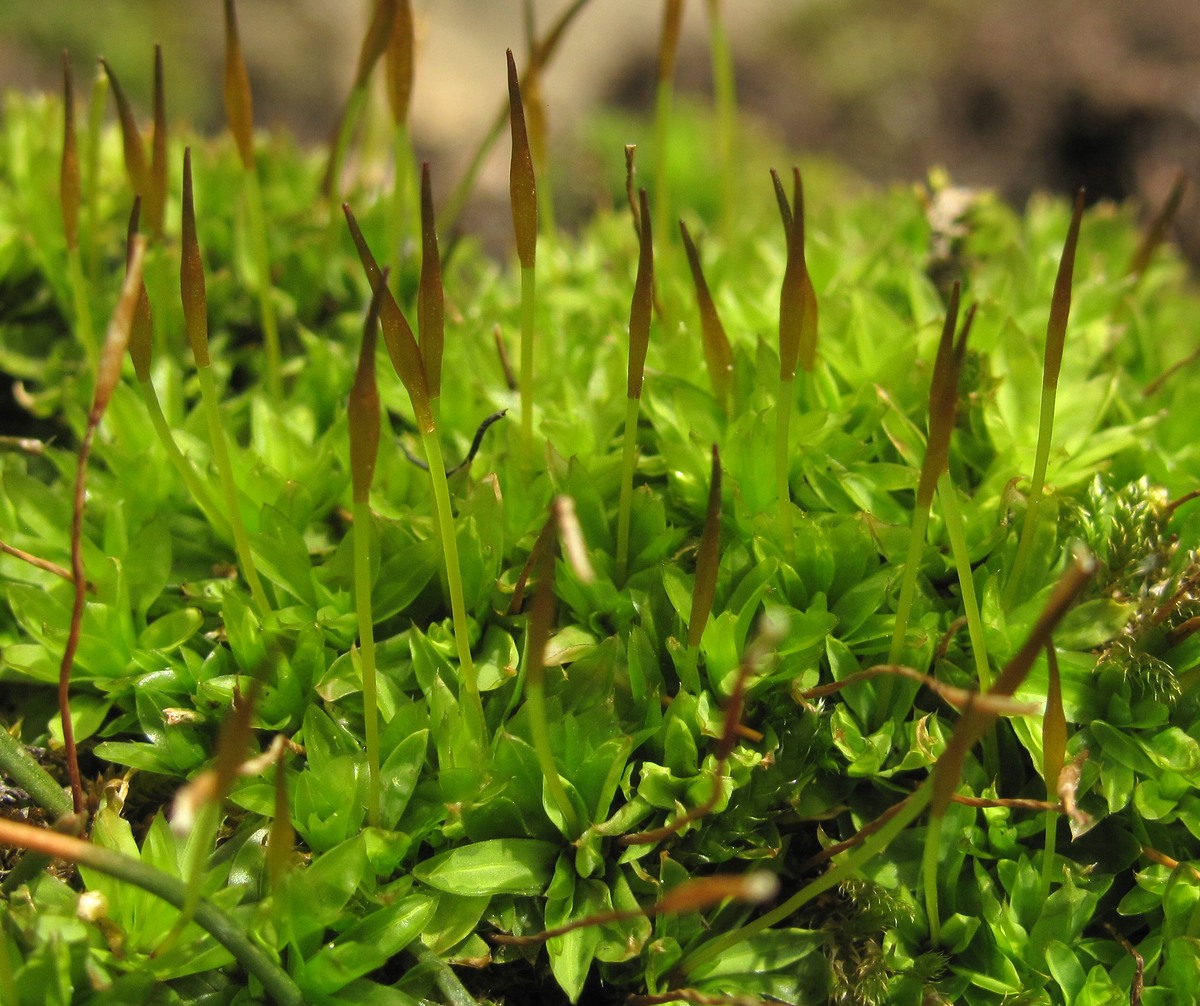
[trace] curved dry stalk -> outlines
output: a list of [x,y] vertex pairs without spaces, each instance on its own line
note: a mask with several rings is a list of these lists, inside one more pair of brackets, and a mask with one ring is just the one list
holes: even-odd
[[[149,892],[177,908],[184,906],[187,895],[183,882],[138,860],[95,845],[84,840],[0,818],[0,844],[32,850],[53,858],[78,863]],[[194,920],[234,956],[246,971],[260,981],[272,1000],[280,1006],[304,1006],[305,999],[290,976],[260,948],[241,923],[211,903],[201,899],[196,909]]]
[[990,693],[958,688],[904,665],[885,664],[871,667],[854,673],[834,682],[804,690],[797,695],[802,701],[821,698],[834,694],[851,685],[885,675],[894,675],[916,681],[926,686],[952,707],[961,712],[970,707],[978,707],[998,716],[1011,716],[1034,715],[1041,708],[1035,703],[1022,703],[1005,696],[997,696]]
[[82,816],[86,811],[69,703],[73,662],[80,640],[87,587],[87,580],[82,551],[83,522],[86,499],[87,469],[94,437],[120,378],[121,361],[126,351],[140,288],[146,241],[140,237],[135,241],[130,257],[129,267],[100,352],[94,394],[78,456],[71,535],[71,577],[74,582],[74,597],[67,639],[60,665],[58,699],[74,812]]
[[[44,571],[73,583],[74,579],[71,571],[57,564],[11,545],[0,540],[0,551]],[[94,595],[96,591],[95,584],[89,583],[86,586],[87,591]]]
[[703,272],[697,248],[683,220],[679,220],[679,225],[687,259],[692,277],[701,323],[702,344],[706,366],[714,394],[723,411],[728,412],[733,372],[733,356],[729,340],[714,303]]
[[536,295],[536,254],[538,223],[538,209],[535,174],[518,74],[512,50],[506,52],[511,142],[509,182],[511,212],[517,252],[521,270],[521,346],[520,355],[521,441],[523,456],[528,462],[532,444],[533,411],[534,339]]
[[1126,271],[1127,275],[1140,279],[1159,248],[1164,243],[1169,229],[1177,214],[1188,187],[1188,180],[1183,170],[1177,171],[1167,196],[1162,205],[1144,230]]
[[610,910],[575,920],[554,928],[527,935],[492,934],[487,938],[493,943],[511,946],[534,946],[579,929],[637,918],[702,910],[730,899],[756,904],[770,900],[778,891],[778,877],[767,871],[753,871],[742,876],[718,875],[685,881],[670,890],[660,899],[648,905],[630,909]]

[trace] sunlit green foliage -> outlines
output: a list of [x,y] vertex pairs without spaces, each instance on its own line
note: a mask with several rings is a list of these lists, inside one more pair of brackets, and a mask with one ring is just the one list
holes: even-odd
[[[779,216],[760,148],[749,149],[733,186],[739,204],[721,229],[701,131],[671,127],[671,201],[710,238],[653,271],[658,292],[681,316],[651,333],[650,194],[631,229],[621,189],[620,147],[612,149],[613,202],[575,238],[536,229],[538,366],[531,451],[513,420],[493,428],[449,487],[454,515],[435,513],[427,474],[404,456],[419,440],[458,461],[486,416],[520,404],[494,354],[493,326],[515,334],[532,312],[517,264],[496,264],[464,240],[435,275],[432,191],[425,186],[425,224],[344,177],[362,231],[351,240],[340,207],[320,200],[320,166],[279,137],[254,140],[281,349],[278,393],[269,393],[253,235],[242,224],[247,143],[172,136],[166,163],[178,166],[188,141],[186,309],[201,379],[183,338],[175,193],[145,270],[156,347],[115,387],[92,450],[80,547],[88,579],[70,690],[70,721],[85,764],[92,843],[177,881],[199,857],[205,895],[305,1002],[410,1004],[502,988],[507,961],[533,960],[573,1002],[671,994],[823,1002],[1128,1002],[1139,952],[1148,1006],[1196,985],[1200,854],[1200,581],[1196,372],[1169,368],[1193,352],[1200,301],[1170,250],[1146,256],[1130,209],[1100,205],[1083,215],[1044,486],[1015,596],[1006,599],[1035,458],[1047,314],[1072,209],[1046,198],[1017,213],[990,195],[930,186],[867,192],[826,165],[805,165],[803,230]],[[29,746],[62,745],[54,690],[71,621],[73,484],[94,387],[59,199],[64,120],[57,100],[8,97],[0,149],[0,370],[22,390],[0,454],[0,683],[11,731]],[[244,948],[192,923],[165,955],[152,954],[179,911],[151,893],[86,864],[75,883],[43,873],[0,900],[0,1001],[28,1003],[252,1001]],[[122,279],[131,192],[116,130],[104,138],[98,221],[79,215],[79,246],[98,241],[104,268],[85,294],[90,317],[109,317]],[[171,795],[198,800],[230,707],[256,681],[251,750],[231,788],[214,850]],[[959,343],[953,431],[937,430],[938,463],[917,500],[937,351],[951,294],[950,275],[976,311],[969,344]],[[820,302],[820,341],[802,338],[797,385],[781,404],[780,299],[803,251],[803,304]],[[1095,555],[1097,573],[1053,632],[1058,673],[1026,647],[1078,542]],[[709,898],[763,869],[777,875],[784,918],[746,900],[683,905],[681,884],[715,877]],[[388,293],[376,251],[399,246],[427,255],[420,343],[402,319],[416,309],[417,283]],[[357,436],[375,417],[360,333],[371,292],[379,292],[385,345],[377,351],[378,456]],[[858,674],[886,661],[904,570],[915,578],[903,655],[916,675]],[[913,508],[928,505],[944,468],[939,494],[955,492],[968,562],[955,562],[941,504],[913,543]],[[982,700],[971,637],[983,634],[998,693]],[[373,637],[375,737],[356,640]],[[960,575],[970,575],[982,622],[966,632]],[[994,759],[970,744],[997,714]],[[153,381],[169,438],[148,414],[144,382]],[[445,533],[457,547],[456,587],[443,564]],[[772,417],[789,407],[782,451]],[[918,813],[932,799],[942,836]],[[217,485],[234,519],[213,513]],[[444,962],[492,965],[453,973]]]

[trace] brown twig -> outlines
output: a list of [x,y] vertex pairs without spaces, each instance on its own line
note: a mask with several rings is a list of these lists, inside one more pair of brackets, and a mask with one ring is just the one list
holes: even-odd
[[1144,983],[1144,959],[1128,939],[1124,936],[1110,923],[1105,922],[1104,927],[1109,933],[1125,950],[1133,958],[1135,969],[1130,989],[1130,1006],[1141,1006]]
[[[0,551],[11,556],[52,574],[72,582],[74,578],[71,571],[48,560],[41,558],[0,540]],[[95,584],[88,583],[85,587],[89,593],[96,594]]]
[[78,457],[71,535],[71,575],[75,589],[70,623],[59,674],[58,700],[62,723],[63,738],[75,814],[82,814],[86,811],[69,703],[70,681],[74,658],[80,641],[87,586],[82,544],[87,468],[95,434],[120,376],[121,362],[126,350],[141,281],[145,247],[144,239],[139,237],[135,243],[119,299],[108,328],[97,371],[94,395]]

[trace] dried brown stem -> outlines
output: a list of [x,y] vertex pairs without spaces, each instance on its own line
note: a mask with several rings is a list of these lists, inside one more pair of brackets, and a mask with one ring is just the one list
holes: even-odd
[[75,588],[71,617],[59,674],[58,699],[74,813],[84,815],[86,808],[70,711],[70,683],[74,660],[81,634],[87,584],[82,545],[88,463],[95,434],[120,376],[121,360],[125,353],[140,286],[145,249],[144,240],[139,239],[135,245],[119,298],[107,331],[99,362],[92,405],[78,455],[71,534],[71,576]]
[[[71,571],[57,564],[34,555],[0,540],[0,551],[29,564],[66,580],[73,582],[73,575]],[[86,588],[89,593],[96,594],[95,584],[88,583]]]
[[1187,176],[1180,170],[1176,174],[1166,199],[1143,233],[1127,269],[1127,275],[1140,278],[1152,260],[1156,251],[1164,242],[1168,231],[1177,214],[1188,186]]

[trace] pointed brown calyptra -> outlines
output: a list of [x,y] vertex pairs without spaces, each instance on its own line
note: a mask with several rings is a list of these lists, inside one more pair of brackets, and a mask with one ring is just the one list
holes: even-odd
[[118,302],[111,319],[101,351],[97,372],[93,403],[89,416],[89,423],[97,425],[102,417],[119,381],[122,360],[126,351],[142,280],[142,267],[145,251],[145,240],[137,236],[130,252],[127,271]]
[[78,221],[81,198],[81,187],[76,130],[73,85],[68,53],[64,50],[62,55],[64,132],[60,174],[60,202],[67,247],[71,251],[78,248]]
[[256,166],[253,142],[253,109],[251,89],[243,52],[241,46],[234,0],[224,0],[225,42],[225,57],[223,87],[223,98],[228,126],[236,144],[244,169],[249,170]]
[[630,345],[627,390],[627,398],[640,399],[643,384],[645,360],[648,347],[653,300],[653,254],[651,221],[646,191],[642,188],[639,192],[640,239],[638,264],[631,306],[629,325]]
[[710,483],[705,522],[699,545],[687,637],[688,646],[694,648],[699,645],[713,605],[719,561],[719,531],[721,508],[721,472],[718,446],[713,443]]
[[1085,194],[1082,188],[1076,195],[1072,216],[1060,261],[1052,296],[1044,361],[1043,388],[1057,388],[1065,342],[1065,337],[1071,304],[1073,275],[1080,225],[1084,207]]
[[641,229],[639,209],[635,192],[636,164],[636,144],[628,144],[624,146],[625,164],[625,192],[635,235],[640,239]]
[[444,295],[439,248],[435,223],[431,188],[430,165],[425,161],[422,166],[421,201],[422,260],[419,283],[417,307],[419,344],[429,396],[433,398],[440,398],[442,360],[444,337]]
[[353,87],[357,89],[364,88],[375,65],[387,49],[392,32],[397,0],[374,0],[372,16],[360,49]]
[[786,192],[777,171],[772,168],[770,174],[784,230],[785,242],[790,240],[793,218],[792,209],[787,197]]
[[350,458],[353,498],[355,502],[364,504],[368,501],[378,454],[381,421],[380,404],[376,381],[375,352],[383,292],[387,287],[387,270],[383,270],[375,287],[364,327],[359,357],[348,405],[348,422],[350,437]]
[[414,24],[411,0],[396,0],[395,10],[385,56],[388,101],[393,120],[398,125],[408,124],[414,73]]
[[[793,196],[790,221],[785,211],[786,199],[780,199],[781,214],[787,227],[787,257],[780,297],[780,380],[785,381],[794,380],[797,364],[810,373],[814,367],[817,338],[817,304],[805,260],[805,227],[803,189],[799,168],[793,168]],[[777,187],[777,197],[782,188]]]
[[958,393],[958,384],[968,336],[974,317],[975,305],[968,312],[956,342],[954,336],[959,307],[960,288],[957,280],[953,287],[935,361],[929,396],[929,434],[917,492],[917,507],[927,507],[931,504],[938,480],[948,468],[950,440],[955,425]]
[[128,179],[135,195],[146,195],[148,179],[148,169],[142,137],[131,107],[116,76],[108,62],[103,57],[100,61],[108,78],[117,107],[122,136],[125,164]]
[[[424,434],[435,429],[421,353],[410,326],[390,291],[384,286],[380,308],[381,327],[391,360],[409,395],[420,432]],[[348,204],[342,204],[351,235],[366,275],[373,289],[378,288],[381,272]]]
[[662,30],[660,37],[658,60],[658,84],[669,84],[673,78],[682,23],[683,7],[683,0],[665,0]]
[[[532,160],[536,176],[544,178],[542,198],[546,218],[553,217],[552,209],[546,202],[549,197],[549,183],[547,163],[548,151],[548,127],[545,104],[542,91],[542,63],[536,56],[538,45],[533,0],[523,0],[523,7],[526,47],[531,56],[521,82],[522,104],[525,116]],[[543,219],[541,223],[553,230],[552,219]]]
[[181,297],[187,333],[197,367],[204,368],[211,364],[209,353],[205,277],[196,231],[190,147],[185,148],[182,198],[181,257],[180,281],[181,285]]
[[[144,279],[140,286],[131,326],[129,340],[129,351],[138,381],[143,382],[150,380],[150,370],[152,358],[152,314]],[[127,231],[127,270],[132,260],[139,225],[141,197],[135,197]]]
[[507,62],[510,120],[512,147],[510,163],[510,201],[518,258],[523,269],[532,269],[535,265],[538,222],[535,178],[517,70],[511,48],[507,52]]
[[718,314],[703,273],[698,251],[685,223],[680,219],[679,225],[695,290],[701,322],[702,343],[706,366],[715,396],[723,408],[727,407],[733,368],[733,355],[726,332]]
[[[489,151],[502,134],[505,116],[510,111],[504,103],[497,111],[488,131],[474,151],[469,165],[449,199],[445,203],[442,211],[443,227],[453,228],[472,190]],[[530,53],[529,65],[540,72],[548,65],[559,47],[571,23],[588,4],[591,0],[575,0],[566,5],[554,23]]]
[[1188,186],[1188,181],[1184,172],[1180,171],[1176,173],[1166,200],[1144,231],[1128,267],[1127,275],[1140,276],[1148,266],[1156,251],[1165,240],[1168,231],[1177,214]]
[[155,45],[154,92],[154,122],[151,145],[151,157],[146,180],[145,210],[148,229],[152,239],[161,238],[164,225],[167,186],[167,122],[166,117],[162,50],[160,45]]
[[329,145],[330,152],[321,183],[321,193],[327,196],[335,191],[334,184],[348,138],[343,135],[348,126],[357,121],[357,113],[361,111],[367,85],[373,68],[388,47],[397,0],[373,0],[372,15],[360,47],[354,80],[350,95],[338,116]]

